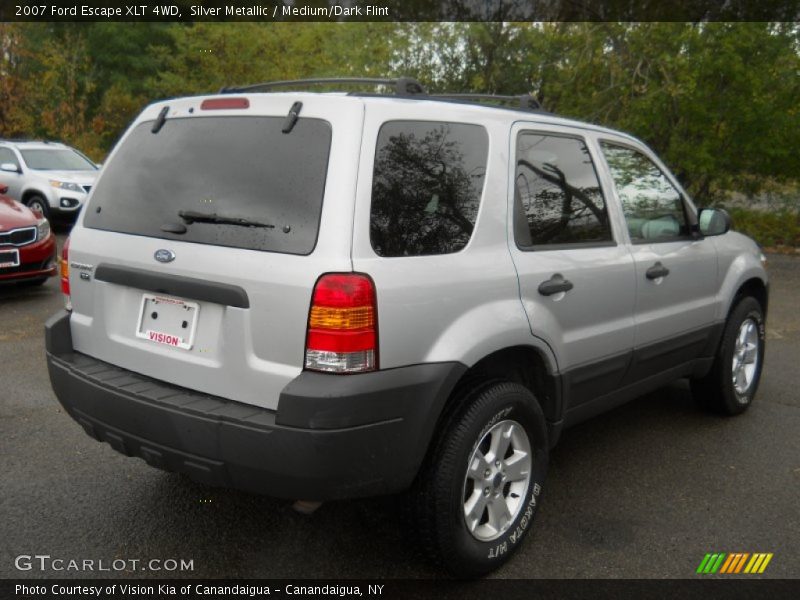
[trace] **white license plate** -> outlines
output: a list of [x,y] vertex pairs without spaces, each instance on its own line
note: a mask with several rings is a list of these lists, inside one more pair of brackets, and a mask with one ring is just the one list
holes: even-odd
[[19,266],[19,252],[16,248],[11,250],[0,250],[0,268],[14,267]]
[[141,307],[136,332],[137,337],[156,343],[188,350],[192,348],[199,311],[198,303],[189,302],[175,298],[150,294],[144,294],[142,298]]

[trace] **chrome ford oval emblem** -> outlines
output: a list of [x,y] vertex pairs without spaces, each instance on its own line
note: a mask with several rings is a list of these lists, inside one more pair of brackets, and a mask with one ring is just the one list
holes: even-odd
[[154,258],[159,262],[164,263],[168,263],[174,260],[177,257],[173,251],[166,249],[158,249],[154,254]]

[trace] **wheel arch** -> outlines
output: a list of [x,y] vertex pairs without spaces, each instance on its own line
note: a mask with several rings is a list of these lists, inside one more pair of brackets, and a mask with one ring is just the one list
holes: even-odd
[[[738,237],[728,241],[727,245],[723,245],[720,253],[721,279],[717,298],[718,302],[717,319],[721,321],[726,321],[731,312],[742,297],[750,295],[758,301],[766,317],[768,304],[769,278],[762,262],[761,253],[754,242],[740,236],[752,246],[749,252],[741,251],[741,241]],[[727,240],[720,240],[720,245]]]
[[496,351],[484,357],[468,370],[465,377],[469,376],[490,379],[496,378],[509,380],[520,384],[529,389],[536,398],[546,418],[550,421],[556,421],[561,419],[561,399],[560,376],[553,371],[546,355],[539,349],[532,346],[513,346]]
[[751,277],[743,282],[737,289],[728,308],[728,315],[733,310],[738,303],[740,299],[749,296],[754,298],[760,304],[765,321],[767,315],[769,291],[768,284],[758,277]]
[[27,205],[29,199],[34,196],[40,196],[49,206],[49,200],[48,195],[38,189],[34,188],[28,188],[23,191],[20,200],[22,203]]
[[488,354],[468,368],[455,383],[441,410],[428,445],[428,453],[434,445],[438,434],[452,413],[460,407],[459,399],[463,396],[464,391],[482,382],[495,379],[512,381],[520,384],[530,390],[536,399],[547,421],[550,447],[556,443],[560,427],[550,426],[561,421],[563,415],[561,377],[554,368],[552,358],[541,349],[530,345],[518,345],[498,349]]

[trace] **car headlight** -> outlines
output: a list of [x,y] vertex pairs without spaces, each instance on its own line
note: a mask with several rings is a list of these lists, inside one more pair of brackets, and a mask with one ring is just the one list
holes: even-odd
[[50,234],[51,230],[49,221],[45,218],[41,218],[37,223],[37,240],[42,240],[47,238]]
[[72,182],[66,182],[55,180],[50,180],[51,186],[60,189],[76,192],[84,192],[83,188],[77,184]]

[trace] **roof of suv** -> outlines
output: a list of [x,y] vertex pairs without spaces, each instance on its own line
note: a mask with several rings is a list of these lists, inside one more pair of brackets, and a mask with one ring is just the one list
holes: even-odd
[[436,109],[436,115],[441,116],[443,108],[441,104],[457,105],[459,109],[475,111],[476,115],[486,115],[490,114],[494,117],[504,117],[511,122],[521,120],[547,123],[597,131],[627,137],[633,137],[628,134],[599,125],[561,116],[542,110],[522,110],[506,107],[483,104],[440,98],[434,96],[400,97],[377,95],[360,95],[349,94],[369,103],[382,103],[412,100],[411,101],[430,104],[432,109]]
[[44,140],[30,140],[4,139],[0,138],[0,145],[13,146],[24,148],[68,148],[69,146],[59,142],[55,142]]
[[635,137],[621,131],[582,121],[559,116],[541,109],[525,110],[427,95],[399,96],[375,94],[332,92],[316,92],[305,90],[271,92],[242,90],[234,92],[224,92],[222,96],[215,94],[182,97],[154,102],[139,117],[140,121],[152,119],[164,108],[173,107],[203,100],[218,98],[231,94],[250,97],[282,97],[297,101],[310,98],[326,97],[378,105],[387,105],[410,102],[430,105],[432,117],[438,120],[446,120],[443,109],[448,106],[458,109],[462,115],[466,112],[474,112],[476,119],[485,118],[508,120],[509,124],[520,120],[537,122],[594,131],[638,141]]
[[[463,109],[474,109],[477,114],[487,114],[484,110],[493,113],[493,117],[507,117],[511,121],[517,121],[521,115],[526,115],[525,120],[531,120],[624,136],[631,139],[636,139],[626,133],[590,123],[558,116],[543,109],[538,100],[532,94],[506,95],[470,93],[428,93],[422,84],[413,78],[399,77],[394,79],[366,78],[328,78],[275,81],[237,87],[223,87],[218,94],[267,94],[300,96],[307,95],[351,96],[372,103],[407,101],[437,103],[436,108],[441,111],[443,103],[457,106]],[[375,93],[350,91],[338,92],[309,92],[307,88],[314,85],[335,86],[381,86],[393,93]],[[485,102],[494,102],[492,106]],[[284,88],[279,92],[275,91]]]

